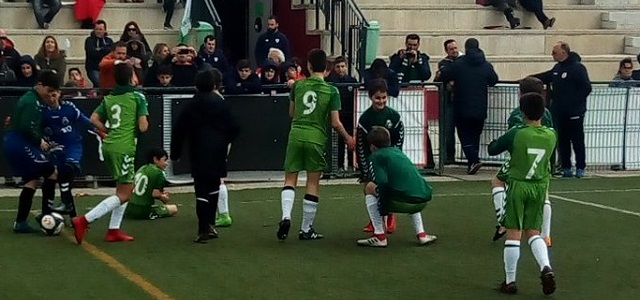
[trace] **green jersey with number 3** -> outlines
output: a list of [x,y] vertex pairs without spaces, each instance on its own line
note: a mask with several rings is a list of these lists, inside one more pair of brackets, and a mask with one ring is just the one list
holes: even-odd
[[489,155],[497,155],[505,151],[509,151],[510,155],[509,163],[504,166],[509,169],[507,170],[509,180],[528,181],[548,181],[550,177],[550,158],[556,146],[557,140],[556,132],[552,129],[544,126],[539,126],[519,125],[511,129],[499,138],[491,142],[488,147],[488,151]]
[[295,108],[289,138],[290,141],[294,140],[313,143],[321,145],[325,145],[328,137],[327,133],[331,111],[338,111],[341,109],[340,96],[337,88],[326,83],[322,77],[313,76],[306,79],[298,81],[295,83],[290,94],[290,101],[294,102]]
[[166,184],[166,180],[164,171],[153,164],[148,164],[141,167],[136,173],[134,179],[134,188],[132,196],[129,202],[133,205],[144,206],[152,206],[156,200],[152,197],[154,189],[163,190]]
[[138,117],[148,115],[147,101],[145,96],[141,93],[134,90],[133,87],[126,87],[118,86],[113,89],[109,95],[105,96],[100,105],[94,110],[102,119],[107,121],[105,125],[108,129],[108,133],[103,142],[103,150],[118,153],[135,153],[136,143],[135,141],[138,130]]

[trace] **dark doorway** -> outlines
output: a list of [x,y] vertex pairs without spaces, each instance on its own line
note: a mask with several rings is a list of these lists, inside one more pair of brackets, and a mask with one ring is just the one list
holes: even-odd
[[213,0],[213,2],[222,22],[222,43],[221,48],[224,52],[226,57],[235,69],[235,63],[239,60],[248,58],[248,26],[249,0]]

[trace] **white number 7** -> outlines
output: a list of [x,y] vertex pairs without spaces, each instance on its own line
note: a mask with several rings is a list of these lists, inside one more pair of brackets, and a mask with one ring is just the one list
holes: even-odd
[[546,149],[534,148],[527,148],[527,154],[537,155],[536,156],[525,178],[527,179],[531,179],[532,178],[539,163],[542,159],[546,153]]

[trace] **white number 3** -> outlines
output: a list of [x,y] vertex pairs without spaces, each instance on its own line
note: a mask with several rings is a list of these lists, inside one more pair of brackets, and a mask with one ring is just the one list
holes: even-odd
[[113,121],[113,124],[111,124],[110,128],[114,129],[119,127],[121,124],[121,115],[122,109],[120,105],[116,104],[109,109],[113,112],[111,113],[113,113],[111,117]]
[[525,178],[530,180],[533,176],[538,165],[546,153],[546,149],[534,148],[527,148],[527,154],[533,155],[537,155],[536,156]]
[[312,91],[307,91],[303,96],[303,104],[306,108],[303,112],[304,115],[308,115],[312,113],[316,108],[317,100],[317,96],[316,92]]

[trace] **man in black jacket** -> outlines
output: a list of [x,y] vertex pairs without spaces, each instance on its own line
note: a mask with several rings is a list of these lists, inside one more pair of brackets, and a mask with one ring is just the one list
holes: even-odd
[[576,171],[575,176],[579,178],[583,177],[586,164],[584,125],[584,116],[586,112],[587,97],[591,93],[592,89],[587,70],[581,62],[581,57],[576,53],[571,51],[569,45],[564,42],[559,42],[554,45],[552,52],[553,59],[557,62],[551,70],[533,75],[541,80],[546,84],[551,84],[551,101],[550,110],[552,114],[554,126],[558,135],[558,153],[561,163],[561,173],[563,177],[572,177],[571,149],[572,143],[576,162]]
[[405,48],[401,49],[390,57],[389,68],[397,72],[398,78],[401,82],[420,81],[427,81],[431,76],[431,71],[429,65],[429,56],[425,53],[419,52],[420,38],[417,34],[408,34],[405,39]]
[[[446,152],[445,164],[453,164],[455,161],[455,126],[452,90],[455,83],[452,81],[450,82],[446,82],[443,87],[443,91],[445,100],[444,114],[445,128],[445,154]],[[444,42],[444,49],[447,55],[447,56],[438,63],[438,68],[433,82],[441,82],[440,75],[442,69],[449,67],[459,58],[461,57],[456,40],[452,39],[449,39]]]
[[259,36],[257,40],[254,53],[255,57],[255,62],[259,67],[266,61],[270,48],[276,48],[282,51],[286,60],[290,59],[291,50],[289,41],[286,35],[279,30],[279,25],[276,16],[270,16],[267,20],[267,31]]
[[191,174],[194,179],[194,185],[196,200],[196,212],[198,219],[198,232],[195,242],[204,244],[208,240],[217,237],[217,232],[211,224],[216,214],[219,190],[221,179],[227,176],[226,163],[230,143],[239,135],[239,126],[232,116],[230,108],[218,91],[222,81],[222,75],[216,68],[200,72],[196,75],[195,82],[198,93],[186,104],[176,121],[172,130],[171,154],[170,158],[175,161],[180,159],[184,143],[188,143],[188,152],[191,168]]
[[92,83],[94,88],[99,88],[99,64],[103,58],[105,56],[110,53],[114,44],[113,40],[107,35],[107,23],[103,20],[97,20],[93,29],[89,37],[86,38],[84,47],[86,59],[85,60],[85,68],[88,78]]
[[479,157],[480,136],[482,132],[487,114],[488,99],[487,95],[489,86],[494,86],[498,81],[498,76],[491,63],[486,61],[484,53],[479,47],[479,42],[474,38],[468,38],[465,43],[465,55],[458,59],[449,67],[442,69],[439,78],[443,82],[455,81],[453,88],[453,100],[455,116],[455,121],[459,139],[468,162],[467,174],[474,175],[482,166]]

